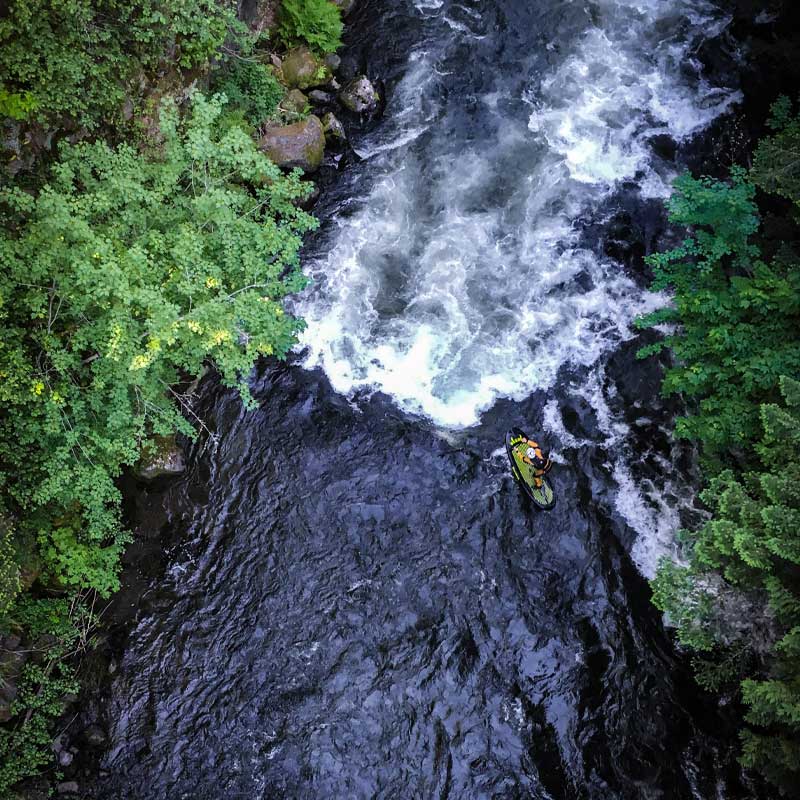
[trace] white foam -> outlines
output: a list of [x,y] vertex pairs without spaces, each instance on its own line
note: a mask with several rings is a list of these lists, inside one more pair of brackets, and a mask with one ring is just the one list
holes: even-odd
[[[665,197],[671,176],[654,171],[648,138],[664,131],[677,138],[688,137],[735,101],[735,95],[683,79],[678,68],[695,40],[681,28],[676,8],[702,26],[711,25],[706,3],[670,0],[604,0],[600,25],[586,29],[574,53],[517,100],[533,104],[526,129],[510,119],[502,121],[495,138],[477,143],[475,149],[455,152],[445,146],[433,162],[420,162],[410,146],[434,124],[441,74],[434,69],[436,59],[424,50],[410,54],[407,75],[393,94],[388,137],[360,145],[361,155],[382,159],[383,174],[357,212],[342,220],[325,258],[306,267],[316,282],[296,308],[309,324],[300,344],[307,349],[306,366],[323,366],[337,391],[347,394],[378,389],[388,393],[405,409],[451,427],[473,426],[498,397],[524,398],[533,390],[551,387],[563,363],[590,365],[631,335],[631,319],[662,301],[636,287],[617,265],[579,248],[573,220],[592,213],[619,181],[638,177],[644,197]],[[489,188],[506,177],[507,163],[516,163],[515,190],[506,207],[469,202],[490,195]],[[482,98],[495,111],[502,91]],[[660,40],[652,35],[657,23],[667,24]],[[509,219],[521,209],[524,219]]]
[[[643,172],[645,177],[644,196],[663,196],[666,182],[652,172],[649,139],[658,134],[668,134],[677,140],[688,139],[741,99],[739,94],[711,86],[702,81],[693,86],[680,80],[680,67],[690,62],[693,37],[652,43],[649,31],[657,23],[675,16],[675,2],[661,0],[657,3],[614,3],[625,10],[628,24],[618,24],[608,29],[590,28],[584,35],[576,52],[532,90],[531,99],[534,105],[528,124],[531,131],[541,137],[553,152],[559,154],[573,180],[608,187]],[[706,4],[695,3],[695,24],[707,28],[716,24],[713,17],[700,15]],[[638,19],[632,15],[633,10],[642,14]]]
[[[575,220],[593,218],[622,181],[635,181],[643,198],[664,198],[675,175],[654,156],[650,142],[658,134],[685,141],[731,107],[740,97],[691,76],[696,45],[726,23],[705,0],[595,0],[593,19],[570,53],[546,75],[532,75],[527,90],[513,97],[503,82],[480,95],[481,108],[498,124],[473,141],[459,142],[440,124],[448,77],[433,47],[412,52],[404,79],[390,95],[387,119],[373,138],[359,143],[359,153],[370,160],[370,190],[350,214],[337,217],[324,257],[305,265],[314,282],[294,308],[309,324],[300,342],[306,367],[323,367],[336,390],[351,397],[360,392],[384,391],[404,410],[426,416],[445,429],[473,426],[499,396],[521,400],[535,390],[551,388],[562,365],[584,366],[589,377],[576,391],[593,407],[605,446],[614,454],[617,511],[639,535],[632,554],[643,573],[652,576],[658,556],[672,549],[680,498],[690,496],[682,487],[635,482],[624,452],[628,428],[611,413],[603,388],[602,357],[633,335],[632,319],[664,304],[665,298],[640,289],[617,264],[581,247]],[[474,15],[455,5],[441,13],[442,0],[415,0],[416,7],[445,27],[441,42],[472,39]],[[554,400],[545,405],[545,426],[569,448],[589,443],[567,433]],[[527,120],[503,110],[528,105]]]
[[631,557],[641,573],[649,579],[654,578],[659,559],[664,555],[675,553],[675,533],[680,526],[680,519],[677,505],[669,503],[669,498],[674,497],[675,487],[670,484],[657,487],[649,482],[636,484],[624,459],[619,457],[614,464],[613,475],[618,487],[614,500],[615,509],[638,535],[631,550]]

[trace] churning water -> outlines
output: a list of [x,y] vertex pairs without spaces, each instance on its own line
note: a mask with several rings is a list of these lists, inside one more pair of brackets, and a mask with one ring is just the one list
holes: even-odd
[[617,263],[581,245],[581,222],[598,216],[605,201],[627,181],[644,197],[665,196],[674,173],[652,152],[651,139],[665,134],[680,142],[696,133],[737,100],[733,92],[707,85],[693,56],[699,42],[721,29],[721,15],[705,0],[599,0],[595,2],[546,1],[504,6],[473,2],[419,2],[404,9],[408,17],[421,16],[420,39],[410,43],[406,72],[389,96],[388,123],[357,147],[369,162],[362,168],[365,193],[354,213],[338,218],[324,255],[307,267],[316,282],[297,309],[310,325],[303,339],[306,366],[323,366],[334,387],[344,394],[377,389],[391,395],[402,408],[454,429],[474,425],[499,396],[520,400],[535,390],[551,388],[564,364],[591,366],[630,336],[632,319],[661,302],[634,283]]
[[[264,364],[252,381],[260,409],[247,414],[235,394],[205,382],[195,410],[215,435],[194,447],[188,474],[167,487],[140,487],[132,513],[141,534],[173,540],[165,575],[136,600],[138,615],[102,716],[110,736],[94,795],[105,800],[349,800],[386,799],[688,800],[751,797],[738,780],[727,720],[704,700],[672,648],[642,580],[680,522],[684,486],[678,477],[692,462],[665,434],[672,412],[658,401],[659,366],[634,360],[633,318],[659,303],[601,241],[621,206],[662,223],[657,206],[680,162],[674,149],[737,101],[735,92],[707,84],[694,53],[726,24],[712,3],[701,0],[364,0],[356,10],[344,63],[386,80],[388,103],[385,119],[352,135],[360,158],[332,183],[318,208],[323,224],[306,265],[315,283],[295,304],[309,325],[298,358],[307,366]],[[499,445],[513,423],[538,434],[555,450],[557,508],[536,516],[511,479]]]

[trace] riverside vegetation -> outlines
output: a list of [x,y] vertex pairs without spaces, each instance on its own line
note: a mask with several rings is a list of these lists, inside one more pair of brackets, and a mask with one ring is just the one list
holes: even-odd
[[[19,781],[51,768],[53,725],[79,692],[77,657],[92,641],[98,603],[119,588],[120,555],[130,537],[123,524],[117,478],[164,438],[180,433],[192,438],[196,423],[182,389],[210,364],[251,404],[246,377],[259,355],[284,356],[304,323],[283,311],[282,299],[305,283],[297,263],[302,237],[317,221],[298,207],[310,191],[297,170],[285,175],[255,144],[255,126],[282,115],[279,105],[286,91],[269,62],[270,50],[304,42],[318,57],[339,47],[342,27],[339,9],[327,0],[289,0],[277,13],[278,40],[273,44],[237,20],[234,7],[211,0],[70,0],[35,4],[14,1],[0,21],[0,103],[9,175],[0,189],[0,507],[0,743],[0,796],[13,797]],[[32,159],[20,154],[26,143],[55,141]]]
[[653,583],[654,601],[676,625],[680,642],[695,651],[696,678],[707,690],[737,697],[743,705],[742,764],[758,770],[784,793],[792,795],[800,784],[800,270],[798,263],[800,192],[800,120],[785,98],[773,107],[772,133],[758,145],[751,170],[734,169],[726,181],[684,176],[678,180],[669,207],[671,221],[687,228],[690,234],[679,247],[651,257],[656,290],[671,288],[675,295],[672,305],[639,321],[643,327],[666,323],[676,326],[663,340],[639,352],[642,358],[665,347],[671,349],[675,364],[665,372],[663,392],[681,394],[691,412],[676,422],[676,435],[699,441],[707,486],[700,496],[711,515],[697,530],[680,532],[685,561],[663,560]]
[[[211,363],[248,403],[246,376],[259,355],[284,355],[303,323],[283,312],[281,299],[302,285],[297,259],[302,235],[315,221],[297,207],[307,190],[297,173],[282,174],[254,143],[255,129],[266,120],[292,121],[281,108],[287,90],[267,58],[272,48],[304,43],[317,57],[338,48],[342,16],[330,0],[284,0],[272,23],[275,43],[253,33],[236,18],[234,8],[216,0],[72,0],[31,4],[16,0],[0,20],[0,110],[5,138],[18,140],[6,157],[12,178],[0,191],[0,393],[0,592],[1,676],[0,796],[12,796],[19,781],[51,768],[53,724],[78,692],[77,657],[93,642],[98,601],[117,589],[120,557],[129,536],[122,523],[117,478],[166,435],[195,433],[190,405],[183,389]],[[652,257],[657,289],[672,288],[674,306],[642,321],[642,326],[670,323],[676,331],[642,355],[667,346],[676,356],[663,390],[682,394],[692,412],[677,422],[676,433],[702,443],[708,487],[701,496],[713,515],[698,531],[683,532],[684,563],[663,562],[654,584],[654,600],[676,623],[681,642],[697,651],[697,678],[710,690],[739,695],[744,703],[743,761],[786,789],[797,785],[800,762],[800,565],[799,348],[800,297],[794,217],[771,198],[780,197],[796,212],[800,201],[800,124],[785,101],[776,107],[773,135],[760,144],[752,170],[734,171],[728,182],[682,177],[670,206],[673,221],[691,232],[680,248]],[[767,609],[752,626],[733,624],[729,608]],[[54,140],[32,159],[22,150]]]

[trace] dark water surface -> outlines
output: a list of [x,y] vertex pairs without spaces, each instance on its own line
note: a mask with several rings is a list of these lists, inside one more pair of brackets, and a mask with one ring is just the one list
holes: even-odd
[[[110,739],[95,793],[106,800],[328,798],[731,798],[751,796],[738,783],[729,727],[694,686],[650,602],[644,577],[663,541],[691,511],[681,507],[681,478],[693,461],[664,435],[672,412],[658,400],[659,366],[635,361],[630,320],[650,302],[631,271],[663,222],[653,191],[680,167],[680,144],[724,110],[728,96],[705,84],[689,51],[722,25],[710,4],[689,1],[392,3],[364,2],[352,21],[344,69],[364,69],[387,82],[388,108],[384,121],[355,131],[354,146],[366,159],[331,180],[319,210],[325,224],[308,252],[317,283],[301,304],[311,322],[305,355],[328,370],[267,363],[253,379],[259,410],[246,413],[235,395],[205,381],[195,409],[208,427],[192,450],[188,474],[169,486],[141,487],[131,511],[142,532],[173,542],[164,576],[143,594],[104,711]],[[559,460],[552,479],[559,498],[555,511],[536,514],[510,479],[500,447],[511,424],[543,434]],[[426,294],[425,271],[447,258],[467,269],[449,285],[456,315],[443,295]],[[505,391],[522,336],[534,368]],[[518,328],[519,318],[538,303],[547,306],[539,327]],[[406,362],[423,326],[434,346]],[[515,306],[492,281],[517,298],[523,284],[535,288]],[[515,271],[498,272],[510,253],[521,253]],[[458,156],[469,152],[471,168],[460,172]],[[609,52],[628,64],[615,73]],[[366,386],[383,389],[370,397],[356,394]]]
[[450,443],[424,424],[413,424],[380,396],[356,410],[332,393],[323,375],[279,365],[264,370],[255,386],[262,410],[248,415],[235,397],[207,387],[204,417],[220,443],[195,456],[192,474],[166,493],[174,524],[188,530],[165,578],[145,599],[107,710],[114,742],[105,759],[107,798],[452,797],[670,797],[715,797],[720,768],[719,721],[706,712],[675,659],[625,546],[626,527],[608,508],[610,485],[602,451],[583,448],[553,478],[561,500],[553,512],[536,515],[491,452],[507,415],[535,420],[537,401],[506,407],[463,440]]

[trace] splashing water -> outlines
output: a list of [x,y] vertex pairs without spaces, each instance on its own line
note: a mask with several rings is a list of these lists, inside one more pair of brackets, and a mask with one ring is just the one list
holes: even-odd
[[[309,323],[302,340],[306,367],[323,366],[336,390],[349,396],[360,390],[379,390],[391,395],[402,408],[452,428],[473,426],[498,397],[521,399],[534,390],[552,387],[563,364],[592,365],[631,334],[631,321],[664,301],[636,287],[620,265],[581,246],[580,227],[624,181],[636,181],[642,196],[665,195],[672,175],[653,155],[648,140],[663,133],[679,141],[691,136],[736,102],[737,94],[707,85],[690,56],[699,39],[717,32],[723,23],[706,2],[605,0],[572,22],[573,36],[568,48],[551,41],[539,49],[554,62],[542,71],[541,57],[520,52],[521,82],[492,82],[493,48],[474,43],[489,30],[465,5],[421,4],[418,8],[452,28],[450,35],[422,42],[410,57],[411,67],[390,96],[389,123],[381,141],[360,146],[373,186],[358,211],[336,223],[325,257],[307,265],[315,283],[296,309]],[[463,123],[463,91],[449,93],[464,77],[451,60],[468,39],[474,57],[486,59],[476,85],[472,119]],[[529,45],[544,37],[531,32]],[[561,58],[550,58],[555,50],[567,51]],[[454,15],[466,23],[452,26]]]
[[[139,614],[108,696],[109,743],[97,781],[97,800],[352,798],[424,797],[655,798],[742,797],[724,717],[707,708],[682,669],[630,558],[646,576],[680,520],[682,486],[670,472],[677,459],[664,432],[670,411],[642,398],[657,385],[657,364],[632,366],[632,319],[661,303],[587,241],[619,196],[627,202],[664,194],[676,167],[651,149],[652,137],[689,138],[736,100],[735,94],[708,86],[691,55],[723,22],[705,0],[428,0],[362,1],[346,58],[368,65],[387,82],[388,114],[372,131],[352,137],[361,161],[340,175],[321,199],[323,226],[307,269],[315,281],[294,308],[308,321],[302,359],[328,373],[262,363],[252,378],[259,409],[244,414],[237,395],[203,383],[196,411],[216,434],[216,447],[191,454],[192,468],[174,484],[138,494],[139,542],[179,536],[164,580],[124,604]],[[538,427],[554,449],[558,503],[548,514],[532,514],[510,479],[502,443],[509,417]],[[345,395],[387,393],[349,406],[331,388]],[[428,419],[397,414],[396,405]]]

